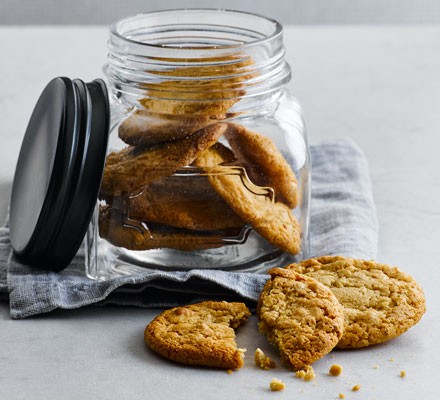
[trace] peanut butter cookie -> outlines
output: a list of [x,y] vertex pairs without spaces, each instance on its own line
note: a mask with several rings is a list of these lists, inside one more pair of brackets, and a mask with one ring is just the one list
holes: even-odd
[[156,224],[145,221],[142,224],[137,221],[126,221],[121,211],[115,208],[105,207],[101,207],[99,217],[99,236],[116,246],[138,251],[160,248],[167,248],[186,251],[204,250],[224,246],[223,237],[236,236],[240,234],[241,228],[234,228],[217,231],[213,234],[176,228],[160,224]]
[[274,268],[269,270],[270,278],[264,287],[257,306],[257,313],[260,320],[259,325],[260,332],[267,336],[269,342],[279,349],[281,358],[296,371],[303,370],[332,350],[337,344],[343,333],[344,320],[343,309],[336,298],[328,288],[312,278],[281,268]]
[[124,192],[140,191],[146,185],[165,176],[171,175],[179,168],[190,164],[202,151],[211,146],[221,137],[227,128],[226,124],[218,123],[209,126],[196,132],[190,136],[182,139],[164,143],[156,146],[145,149],[136,147],[129,147],[118,152],[109,154],[104,171],[101,192],[105,196],[115,196],[120,195]]
[[400,335],[417,323],[425,312],[425,297],[421,288],[414,279],[397,268],[371,261],[334,256],[325,256],[314,259],[310,259],[297,264],[292,264],[285,268],[314,278],[330,288],[344,308],[345,323],[344,334],[337,347],[342,348],[357,348],[384,342]]
[[148,146],[178,139],[185,137],[207,126],[225,118],[224,116],[171,115],[163,115],[149,112],[145,110],[137,110],[119,125],[119,136],[125,143],[135,146]]
[[187,59],[187,66],[168,69],[150,71],[150,73],[157,76],[157,81],[142,84],[146,91],[147,96],[138,102],[147,110],[155,113],[181,115],[199,115],[212,116],[226,113],[245,93],[244,87],[247,80],[257,75],[252,61],[249,57],[238,55],[212,58],[208,59]]
[[174,308],[164,311],[147,326],[144,333],[144,340],[151,349],[170,360],[185,364],[214,367],[229,369],[238,369],[242,367],[245,349],[237,348],[234,329],[238,328],[251,314],[244,303],[206,301],[196,304]]
[[213,189],[208,180],[205,176],[172,176],[164,178],[147,186],[141,194],[127,198],[129,218],[144,220],[187,229],[200,230],[219,230],[231,228],[240,228],[244,226],[244,222]]
[[244,221],[250,223],[255,230],[271,244],[292,254],[297,254],[300,250],[300,225],[287,205],[279,202],[274,202],[268,192],[250,182],[245,173],[243,168],[231,166],[228,170],[225,166],[236,160],[233,154],[228,148],[218,143],[200,154],[193,164],[202,168],[208,173],[209,182],[215,190]]
[[250,177],[255,183],[261,186],[268,186],[274,188],[276,200],[283,202],[292,208],[297,207],[299,198],[298,187],[298,183],[295,175],[291,168],[281,153],[277,148],[271,139],[260,134],[252,131],[240,125],[229,123],[229,127],[225,135],[236,157],[245,164],[251,165],[255,167],[249,169]]

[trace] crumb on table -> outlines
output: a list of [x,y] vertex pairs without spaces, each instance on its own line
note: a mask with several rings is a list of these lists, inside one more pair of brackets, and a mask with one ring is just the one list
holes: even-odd
[[344,399],[345,397],[345,395],[343,393],[339,393],[339,397],[338,395],[339,399]]
[[270,383],[270,390],[273,391],[280,391],[285,389],[286,385],[280,380],[274,377]]
[[310,381],[314,379],[315,379],[316,375],[315,374],[312,366],[308,366],[307,368],[303,370],[299,370],[295,373],[297,377],[305,381]]
[[400,377],[402,377],[402,378],[406,376],[406,372],[407,371],[404,370],[400,371]]
[[262,369],[267,370],[271,369],[276,367],[276,363],[271,359],[259,348],[257,348],[254,355],[254,359],[255,365]]
[[356,385],[352,387],[352,391],[359,391],[361,387],[358,383],[357,385]]
[[341,375],[341,374],[343,370],[342,366],[338,364],[332,364],[329,370],[329,374],[333,376],[337,376]]

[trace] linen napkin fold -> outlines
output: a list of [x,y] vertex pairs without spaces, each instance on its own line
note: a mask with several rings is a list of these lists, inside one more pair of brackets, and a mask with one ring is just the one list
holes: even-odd
[[[169,307],[207,299],[237,300],[255,304],[268,275],[245,272],[229,272],[214,270],[192,270],[180,272],[172,271],[146,270],[131,276],[119,276],[103,281],[88,279],[84,272],[84,248],[80,249],[70,266],[60,273],[36,270],[19,263],[13,255],[9,240],[8,223],[0,229],[0,299],[9,299],[11,317],[17,319],[48,312],[57,308],[71,309],[93,304],[114,304],[147,307]],[[312,256],[337,255],[368,259],[375,258],[377,249],[378,225],[366,159],[355,143],[348,139],[340,139],[325,142],[311,147],[312,175],[310,236]]]

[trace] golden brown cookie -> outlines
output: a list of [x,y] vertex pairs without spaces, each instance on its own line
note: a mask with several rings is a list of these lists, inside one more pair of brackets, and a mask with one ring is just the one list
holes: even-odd
[[344,308],[345,322],[344,334],[337,347],[342,348],[356,348],[384,342],[398,336],[403,333],[419,321],[426,309],[424,292],[414,279],[397,268],[371,261],[334,256],[325,256],[319,258],[307,260],[297,264],[291,264],[287,268],[298,273],[305,274],[319,281],[330,288]]
[[204,169],[208,174],[209,181],[215,190],[244,221],[250,223],[255,230],[271,244],[291,254],[297,254],[300,250],[300,225],[287,205],[282,203],[274,202],[269,193],[261,188],[252,184],[244,173],[243,168],[235,167],[224,168],[223,166],[236,160],[233,154],[228,148],[218,143],[200,154],[194,162],[194,164]]
[[187,59],[187,66],[157,71],[150,71],[150,73],[157,76],[158,80],[143,84],[146,91],[147,96],[139,101],[143,107],[151,112],[166,114],[191,115],[203,115],[212,116],[226,113],[246,92],[243,88],[247,80],[256,75],[252,60],[248,57],[240,56],[227,56],[207,59]]
[[243,126],[235,124],[229,123],[229,127],[225,135],[236,157],[245,164],[252,166],[248,171],[252,180],[260,186],[268,186],[274,188],[276,200],[283,202],[292,208],[297,207],[299,201],[298,184],[296,177],[290,166],[275,145],[271,139],[263,135],[252,131]]
[[234,329],[238,328],[251,314],[244,303],[228,302],[205,301],[197,304],[174,308],[164,311],[147,326],[144,333],[144,340],[152,350],[173,361],[185,364],[223,368],[228,369],[238,369],[242,367],[245,349],[237,348]]
[[175,228],[160,224],[149,223],[147,220],[141,224],[137,221],[127,221],[119,209],[107,207],[101,207],[99,217],[99,235],[115,246],[137,251],[147,250],[159,248],[167,248],[186,251],[202,250],[220,247],[224,245],[223,238],[230,236],[236,236],[240,234],[241,228],[234,228],[221,231],[217,231],[213,234],[201,233],[201,232]]
[[125,143],[135,146],[148,146],[178,139],[185,137],[226,117],[223,115],[216,116],[212,115],[205,116],[201,115],[173,115],[171,114],[165,115],[153,113],[145,110],[137,110],[121,123],[118,129],[119,136]]
[[296,371],[303,370],[332,350],[337,344],[343,333],[344,320],[343,309],[336,298],[328,288],[312,278],[281,268],[274,268],[269,270],[270,278],[264,287],[259,299],[257,310],[260,332],[267,336],[269,342],[279,349],[281,358]]
[[101,192],[105,196],[118,196],[125,192],[140,191],[146,185],[165,176],[171,175],[179,168],[190,164],[202,151],[211,146],[221,137],[227,128],[227,124],[217,123],[200,130],[189,136],[179,140],[165,143],[152,147],[146,149],[129,147],[118,152],[109,154],[104,171]]
[[231,228],[241,228],[246,224],[214,190],[205,176],[176,176],[166,177],[147,186],[141,194],[127,198],[128,213],[130,218],[154,222],[187,229],[198,230],[221,230]]

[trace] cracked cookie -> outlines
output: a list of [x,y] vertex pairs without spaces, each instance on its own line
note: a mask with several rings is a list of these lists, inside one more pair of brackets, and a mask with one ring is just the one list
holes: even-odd
[[170,360],[185,364],[214,367],[229,369],[238,369],[242,367],[245,349],[237,348],[234,329],[238,328],[251,314],[244,303],[220,301],[206,301],[199,303],[170,309],[163,312],[154,319],[146,328],[144,334],[144,340],[151,349]]

